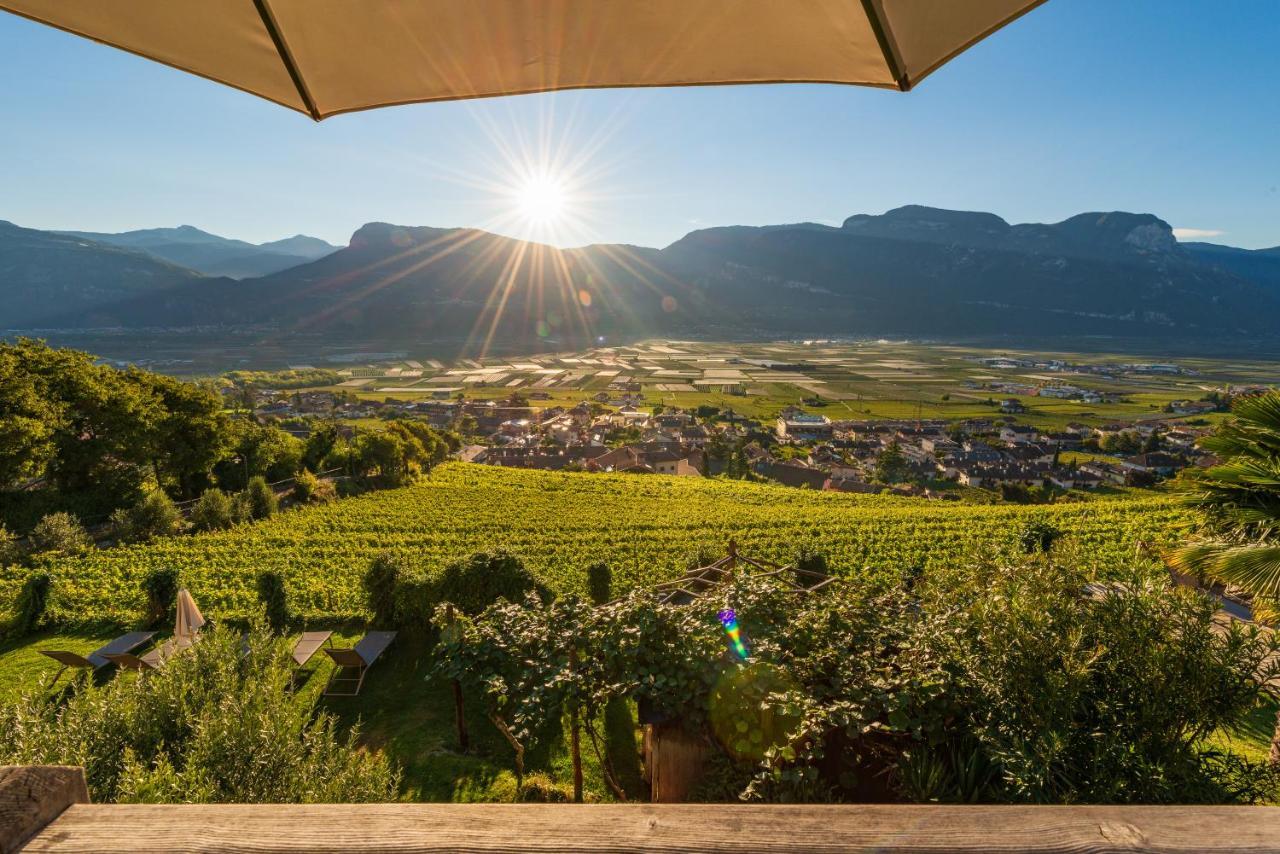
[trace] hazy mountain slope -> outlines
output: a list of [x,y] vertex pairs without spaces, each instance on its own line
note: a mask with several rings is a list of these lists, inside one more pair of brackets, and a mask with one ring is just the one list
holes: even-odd
[[139,319],[134,312],[116,313],[118,306],[140,302],[163,303],[174,294],[200,287],[208,281],[198,273],[135,250],[107,245],[64,234],[22,228],[0,220],[0,328],[34,328],[52,324],[85,326],[134,325]]
[[266,275],[311,261],[334,251],[338,248],[316,238],[300,235],[259,245],[211,234],[189,225],[173,228],[146,229],[115,234],[87,232],[63,232],[99,242],[144,251],[157,257],[211,276],[246,278]]
[[1274,289],[1280,294],[1280,247],[1256,250],[1249,250],[1215,244],[1190,242],[1182,245],[1201,263],[1218,267]]
[[252,316],[294,330],[323,330],[343,336],[427,337],[459,341],[492,335],[511,341],[533,342],[542,339],[582,342],[602,333],[648,331],[663,313],[662,299],[675,284],[648,289],[643,281],[663,282],[665,274],[652,268],[657,250],[613,246],[566,250],[523,242],[477,230],[397,226],[371,222],[354,233],[349,246],[314,262],[224,290],[218,314],[248,312],[247,299],[252,298]]
[[841,229],[729,228],[694,232],[662,251],[665,263],[681,278],[704,289],[709,303],[731,305],[743,313],[745,322],[807,331],[890,332],[913,334],[1018,334],[1205,335],[1270,333],[1280,315],[1280,302],[1264,288],[1229,271],[1204,264],[1179,248],[1167,224],[1153,216],[1118,213],[1078,215],[1059,224],[1010,226],[995,215],[948,211],[912,206],[877,216],[851,216]]

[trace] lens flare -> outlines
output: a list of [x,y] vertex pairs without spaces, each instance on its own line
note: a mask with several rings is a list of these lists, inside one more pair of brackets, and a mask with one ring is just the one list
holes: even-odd
[[731,609],[726,609],[719,612],[718,616],[724,630],[730,641],[730,646],[740,659],[745,660],[749,654],[738,625],[735,611]]

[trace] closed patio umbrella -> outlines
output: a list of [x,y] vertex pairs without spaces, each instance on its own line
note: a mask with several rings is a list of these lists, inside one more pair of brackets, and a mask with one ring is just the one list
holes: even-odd
[[177,602],[177,615],[175,629],[175,638],[181,646],[193,641],[200,628],[205,624],[205,620],[189,591],[184,588],[178,591]]
[[780,82],[828,82],[908,90],[943,63],[1045,0],[0,0],[0,8],[243,90],[320,119],[341,113],[403,103],[472,98],[563,89]]

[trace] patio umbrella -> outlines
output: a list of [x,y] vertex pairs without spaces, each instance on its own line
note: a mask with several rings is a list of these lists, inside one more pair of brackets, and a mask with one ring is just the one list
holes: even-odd
[[1045,0],[409,0],[0,0],[0,8],[243,90],[320,119],[341,113],[403,103],[471,98],[564,89],[781,82],[841,83],[908,90],[940,65]]
[[205,620],[189,591],[184,588],[178,591],[177,602],[177,615],[175,629],[175,638],[181,643],[192,641],[201,627],[205,624]]

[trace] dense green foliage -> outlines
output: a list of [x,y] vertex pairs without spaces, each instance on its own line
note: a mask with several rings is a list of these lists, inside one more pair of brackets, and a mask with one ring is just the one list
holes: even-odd
[[38,571],[31,574],[23,584],[18,596],[11,621],[6,628],[9,635],[20,637],[33,631],[43,617],[47,604],[51,581],[49,574],[44,571]]
[[171,567],[162,566],[154,569],[143,578],[141,585],[146,605],[144,624],[151,626],[172,623],[176,606],[176,600],[179,587],[178,572]]
[[[502,548],[520,556],[534,577],[553,591],[586,593],[585,566],[603,560],[612,567],[614,596],[685,570],[683,557],[697,550],[722,557],[728,539],[735,538],[744,554],[785,563],[805,544],[825,554],[832,574],[871,577],[906,566],[941,567],[977,551],[993,555],[1020,553],[1019,534],[1029,521],[1045,520],[1063,532],[1063,540],[1077,544],[1085,569],[1102,569],[1132,555],[1139,540],[1157,548],[1174,544],[1190,526],[1190,514],[1170,501],[1154,499],[1027,507],[961,505],[888,497],[825,493],[704,479],[537,472],[456,463],[442,466],[420,485],[286,511],[267,521],[193,537],[169,538],[54,561],[50,617],[61,623],[102,620],[132,623],[142,608],[137,592],[140,578],[160,565],[176,567],[202,606],[227,617],[245,617],[256,610],[255,580],[258,571],[280,571],[297,617],[364,617],[367,613],[360,581],[373,556],[385,551],[403,557],[415,569],[435,576],[449,563],[474,552]],[[28,570],[13,566],[0,571],[0,608],[13,601]]]
[[223,452],[227,426],[218,396],[210,389],[158,374],[133,369],[121,371],[96,363],[92,355],[74,350],[53,349],[40,342],[24,339],[0,346],[0,446],[0,490],[10,489],[31,478],[44,478],[63,495],[93,496],[106,510],[137,498],[148,475],[178,494],[189,494],[206,483],[208,471]]
[[[472,620],[440,607],[437,673],[461,681],[484,698],[486,713],[512,747],[517,776],[524,756],[567,709],[581,708],[589,735],[604,705],[626,696],[638,700],[642,716],[712,735],[725,755],[711,788],[748,800],[1069,803],[1254,802],[1276,797],[1280,770],[1206,746],[1211,733],[1240,726],[1265,695],[1261,683],[1280,675],[1279,640],[1255,629],[1214,626],[1212,601],[1149,579],[1150,568],[1114,569],[1125,581],[1091,597],[1073,556],[1062,562],[1045,557],[940,568],[910,587],[887,576],[876,583],[838,583],[799,598],[775,578],[739,576],[721,591],[687,605],[666,604],[642,592],[593,608],[575,597],[545,603],[534,595],[523,604],[499,603]],[[717,611],[731,605],[750,652],[745,663],[728,649]]]
[[[0,343],[0,521],[18,532],[29,532],[40,518],[56,512],[71,512],[90,525],[112,519],[124,539],[145,539],[167,532],[161,498],[193,499],[215,485],[230,491],[249,490],[249,499],[263,498],[254,478],[277,483],[330,461],[371,486],[404,485],[443,460],[457,440],[415,421],[392,421],[378,430],[361,430],[349,441],[340,438],[335,425],[319,423],[305,442],[269,423],[259,423],[247,409],[243,417],[227,417],[217,388],[134,368],[119,370],[97,362],[88,352],[51,348],[40,342],[22,338],[15,344]],[[310,501],[330,498],[331,488],[316,481],[300,487]],[[262,501],[250,500],[250,517],[264,517]],[[207,513],[196,528],[216,528]]]
[[131,507],[118,509],[111,516],[112,526],[118,539],[123,542],[146,542],[158,536],[169,536],[176,532],[181,522],[181,515],[171,499],[162,490],[152,490]]
[[72,764],[84,767],[94,802],[206,803],[211,802],[305,802],[318,803],[384,801],[395,798],[397,777],[382,755],[357,749],[354,735],[338,736],[335,718],[296,701],[289,689],[294,672],[286,645],[264,633],[251,634],[244,655],[239,632],[213,629],[187,652],[168,661],[163,669],[142,679],[121,675],[99,687],[90,680],[79,680],[68,696],[36,692],[0,709],[0,764]]
[[266,621],[270,629],[275,633],[282,634],[286,631],[290,623],[290,617],[287,596],[282,578],[278,572],[268,571],[260,573],[257,577],[257,587],[258,597],[262,605]]
[[499,599],[519,601],[529,592],[540,588],[520,558],[499,549],[493,552],[479,552],[451,562],[438,572],[433,572],[433,567],[417,564],[405,555],[382,553],[374,557],[362,579],[366,601],[376,623],[382,626],[427,626],[439,602],[450,602],[464,614],[477,614]]

